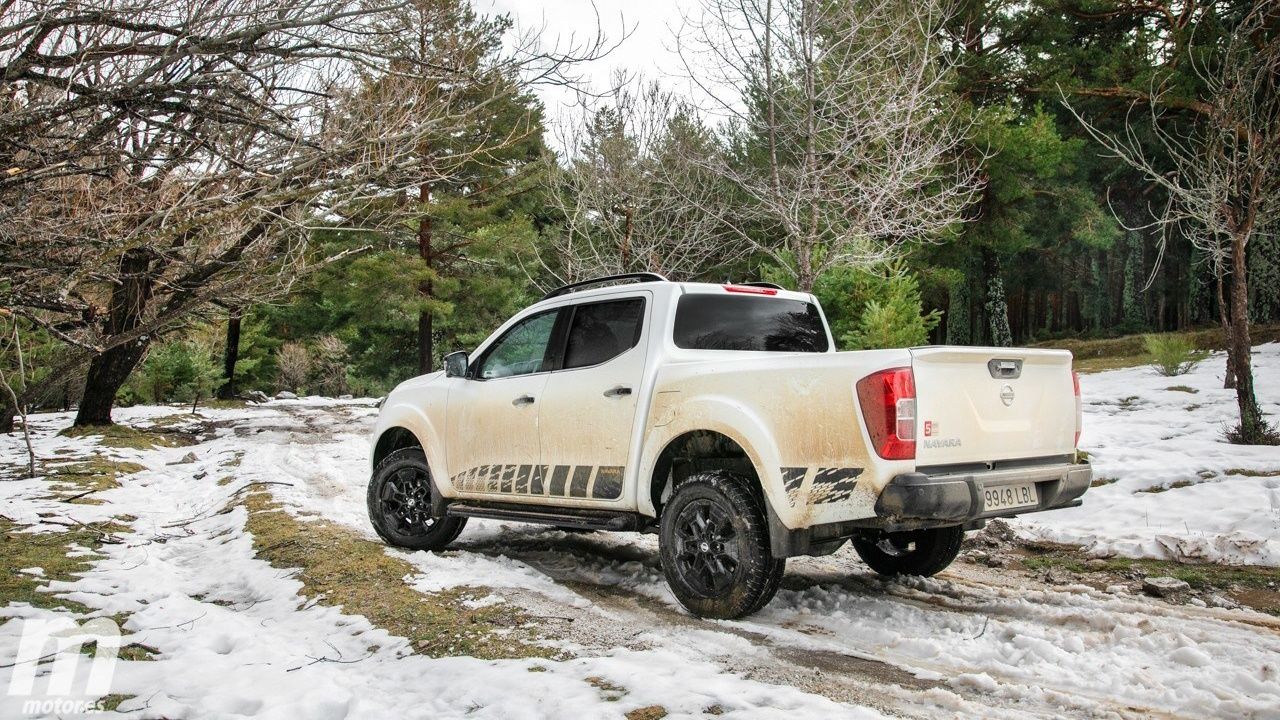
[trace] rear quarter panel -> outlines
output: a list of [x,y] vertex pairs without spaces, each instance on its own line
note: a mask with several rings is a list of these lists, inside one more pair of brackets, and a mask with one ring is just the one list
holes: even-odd
[[[863,376],[881,369],[910,364],[907,350],[872,351],[795,354],[722,352],[704,354],[705,360],[667,362],[657,374],[641,466],[640,478],[650,477],[659,454],[671,441],[688,432],[708,429],[728,436],[744,448],[758,472],[766,498],[784,525],[791,528],[874,516],[874,504],[885,482],[897,473],[910,470],[915,463],[882,461],[871,448],[856,401],[855,383]],[[641,513],[654,514],[646,492],[636,493]]]

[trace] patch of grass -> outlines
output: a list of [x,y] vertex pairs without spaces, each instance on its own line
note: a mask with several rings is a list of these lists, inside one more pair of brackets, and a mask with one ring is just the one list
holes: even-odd
[[1177,385],[1166,388],[1167,391],[1180,392],[1192,394],[1196,394],[1199,392],[1196,389],[1185,385]]
[[1139,396],[1128,396],[1119,400],[1119,407],[1123,409],[1131,409],[1139,405],[1141,400]]
[[595,676],[585,678],[586,682],[599,690],[602,699],[608,702],[615,702],[619,700],[630,692],[626,688],[613,683],[603,678]]
[[162,429],[143,429],[117,424],[102,426],[70,427],[61,431],[59,435],[73,438],[96,437],[101,445],[108,447],[136,449],[153,449],[159,447],[182,447],[196,444],[195,438],[187,434]]
[[1136,492],[1156,494],[1166,492],[1173,489],[1178,489],[1192,486],[1197,483],[1189,480],[1179,480],[1167,485],[1161,485],[1137,490]]
[[39,471],[44,474],[56,496],[73,503],[84,504],[101,504],[99,500],[89,497],[94,493],[119,487],[119,476],[139,472],[147,468],[136,463],[117,461],[99,456],[82,461],[54,465],[43,463]]
[[98,700],[98,706],[101,712],[116,712],[121,704],[127,700],[132,699],[137,696],[124,694],[110,694]]
[[667,716],[668,712],[665,707],[658,705],[653,705],[634,709],[625,713],[624,717],[628,720],[661,720]]
[[[1146,354],[1145,334],[1135,334],[1116,337],[1088,339],[1066,338],[1036,343],[1031,346],[1071,350],[1077,361],[1093,358],[1139,358],[1133,365],[1144,365],[1151,360]],[[1219,326],[1175,333],[1186,338],[1193,347],[1209,350],[1225,350],[1224,334]],[[1280,324],[1257,324],[1250,327],[1251,341],[1255,344],[1263,344],[1280,340]]]
[[1280,477],[1280,469],[1270,470],[1258,470],[1242,468],[1232,468],[1224,471],[1225,475],[1236,475],[1248,477]]
[[[71,528],[64,532],[48,532],[38,533],[22,532],[21,526],[0,515],[0,606],[21,601],[40,608],[62,609],[81,614],[90,612],[90,608],[78,602],[59,598],[39,590],[52,581],[74,581],[78,575],[88,569],[93,556],[85,555],[74,557],[67,556],[76,545],[93,550],[100,548],[105,534],[127,532],[130,528],[114,523],[94,524],[90,526]],[[43,577],[20,572],[20,570],[35,567],[43,568]]]
[[528,628],[528,617],[508,606],[466,607],[461,601],[466,597],[487,593],[477,588],[463,587],[430,594],[421,593],[408,586],[403,579],[418,572],[410,563],[385,553],[385,545],[365,539],[351,530],[324,520],[303,522],[284,511],[263,491],[248,494],[242,502],[250,512],[246,528],[252,533],[257,555],[279,568],[297,569],[303,594],[315,601],[367,617],[373,624],[409,640],[415,650],[431,656],[472,656],[484,659],[533,657],[556,658],[563,654],[532,642],[536,638]]
[[1073,362],[1074,369],[1081,374],[1087,374],[1139,366],[1149,363],[1149,357],[1145,355],[1131,355],[1129,356],[1117,356],[1076,358]]
[[1093,479],[1090,484],[1090,487],[1100,487],[1118,482],[1118,478],[1101,477]]
[[1165,560],[1124,558],[1118,557],[1085,560],[1079,550],[1069,546],[1049,546],[1028,547],[1031,554],[1021,560],[1026,568],[1037,571],[1058,568],[1081,575],[1126,576],[1136,571],[1147,577],[1169,576],[1185,581],[1195,590],[1219,592],[1230,596],[1240,603],[1271,614],[1280,614],[1280,568],[1257,566],[1235,566],[1215,564],[1191,564]]
[[1076,573],[1088,572],[1082,560],[1066,559],[1054,556],[1034,556],[1023,559],[1023,565],[1028,569],[1037,571],[1058,568]]

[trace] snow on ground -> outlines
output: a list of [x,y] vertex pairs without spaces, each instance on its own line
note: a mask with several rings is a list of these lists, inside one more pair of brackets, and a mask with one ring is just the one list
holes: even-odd
[[[1238,420],[1234,390],[1223,390],[1225,355],[1217,352],[1186,375],[1165,378],[1146,366],[1080,376],[1085,418],[1080,446],[1089,452],[1096,477],[1115,481],[1089,489],[1080,507],[1025,517],[1017,525],[1032,535],[1048,540],[1089,546],[1094,554],[1280,566],[1280,447],[1231,445],[1223,440],[1224,429]],[[1280,423],[1280,342],[1255,347],[1253,362],[1257,396],[1265,415],[1274,423]]]
[[[233,491],[250,482],[271,482],[270,492],[301,518],[328,518],[372,538],[364,512],[369,428],[376,412],[369,403],[302,399],[240,410],[201,410],[218,428],[215,436],[192,448],[100,451],[147,468],[120,478],[122,487],[96,494],[103,505],[71,505],[50,499],[44,481],[0,481],[0,514],[34,530],[64,530],[55,517],[89,523],[128,513],[134,530],[121,545],[107,545],[84,577],[49,588],[102,614],[129,613],[127,640],[159,649],[156,662],[120,662],[111,692],[138,696],[121,707],[135,717],[227,718],[536,717],[619,717],[630,709],[660,704],[675,717],[698,717],[715,704],[729,717],[965,717],[1278,717],[1280,707],[1280,620],[1250,611],[1198,608],[1076,586],[1050,587],[1021,576],[957,564],[937,579],[884,581],[869,573],[848,548],[832,556],[791,560],[783,590],[763,612],[739,622],[709,622],[688,617],[663,583],[653,536],[601,533],[582,535],[516,524],[473,522],[448,554],[392,552],[416,566],[405,582],[426,593],[459,586],[488,588],[480,604],[510,603],[549,618],[544,632],[574,658],[566,661],[427,658],[363,618],[305,600],[294,577],[254,557],[243,508],[219,515]],[[1098,476],[1119,479],[1087,493],[1084,507],[1021,521],[1023,531],[1057,540],[1090,543],[1096,551],[1275,563],[1276,537],[1278,450],[1229,447],[1218,439],[1234,405],[1220,386],[1221,358],[1214,357],[1188,376],[1169,379],[1141,368],[1084,376],[1085,436]],[[50,611],[12,604],[0,610],[0,689],[8,684],[21,618],[52,617]],[[92,440],[57,437],[69,414],[35,416],[39,454],[94,451]],[[1270,345],[1256,355],[1260,400],[1276,414],[1280,346]],[[136,408],[119,412],[124,423],[143,424],[174,413],[175,408]],[[585,680],[594,676],[629,690],[613,703]],[[0,459],[19,458],[21,438],[0,435]],[[0,695],[0,717],[17,717],[19,699]],[[1157,494],[1136,491],[1183,480],[1197,483]],[[1185,383],[1195,394],[1165,389]]]
[[[63,529],[40,515],[90,523],[125,512],[137,518],[124,544],[103,546],[91,570],[75,582],[52,582],[48,590],[107,614],[128,613],[125,643],[139,643],[160,650],[155,662],[118,662],[111,692],[138,696],[120,707],[134,717],[331,719],[401,717],[479,718],[618,717],[628,709],[660,704],[679,715],[696,715],[715,704],[729,717],[833,716],[878,719],[879,712],[837,704],[823,697],[745,679],[678,647],[615,651],[559,662],[540,660],[483,661],[467,657],[431,658],[413,654],[407,642],[335,608],[304,602],[299,581],[254,556],[243,507],[219,514],[237,488],[247,483],[308,480],[280,493],[303,511],[319,511],[339,520],[354,518],[363,502],[364,453],[356,451],[373,413],[366,406],[339,415],[337,402],[303,401],[243,411],[207,411],[209,418],[236,420],[215,439],[192,448],[98,451],[146,466],[147,470],[120,478],[123,486],[96,494],[103,505],[70,505],[51,498],[41,480],[0,482],[3,515],[34,529]],[[0,611],[0,688],[9,688],[23,619],[54,619],[67,614],[11,603]],[[38,452],[45,457],[66,449],[92,450],[94,442],[54,436],[70,419],[64,414],[36,416]],[[625,698],[612,703],[584,678],[600,677],[629,689]],[[475,582],[474,573],[459,572],[448,582],[448,566],[429,566],[437,586]],[[22,717],[24,696],[0,695],[0,717]],[[168,413],[121,411],[118,419],[136,423]],[[18,437],[0,439],[5,459],[18,458]],[[221,487],[214,481],[238,455],[233,483]],[[348,425],[334,439],[335,420]],[[189,451],[197,455],[195,463],[180,462]],[[328,421],[324,433],[314,425],[319,417]]]

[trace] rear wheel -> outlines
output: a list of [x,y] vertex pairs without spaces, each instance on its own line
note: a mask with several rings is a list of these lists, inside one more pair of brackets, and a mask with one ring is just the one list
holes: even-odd
[[854,538],[852,543],[857,553],[872,570],[885,576],[902,575],[932,576],[949,566],[958,555],[965,531],[959,526],[869,535]]
[[694,474],[679,485],[663,509],[660,528],[660,552],[664,573],[674,595],[694,615],[705,618],[734,619],[756,612],[771,600],[778,588],[785,568],[785,559],[774,559],[771,553],[766,522],[760,500],[749,491],[745,480],[723,471]]
[[465,525],[466,518],[435,518],[431,516],[433,487],[429,468],[423,451],[418,448],[406,448],[390,453],[375,469],[367,491],[367,504],[371,523],[379,536],[392,545],[409,549],[436,550],[444,548],[460,534]]

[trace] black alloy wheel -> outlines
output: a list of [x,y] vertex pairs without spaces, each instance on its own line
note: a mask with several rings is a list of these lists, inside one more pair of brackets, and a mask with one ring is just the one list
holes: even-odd
[[465,518],[436,518],[432,514],[433,485],[429,466],[421,449],[416,447],[398,450],[388,455],[375,469],[368,488],[367,503],[370,520],[377,533],[389,544],[410,549],[436,550],[445,547],[459,535],[465,525]]
[[753,480],[722,471],[696,473],[680,482],[661,511],[659,544],[663,570],[673,594],[681,604],[697,617],[719,619],[735,619],[756,612],[770,601],[779,588],[785,567],[785,559],[775,559],[771,552],[763,500]]

